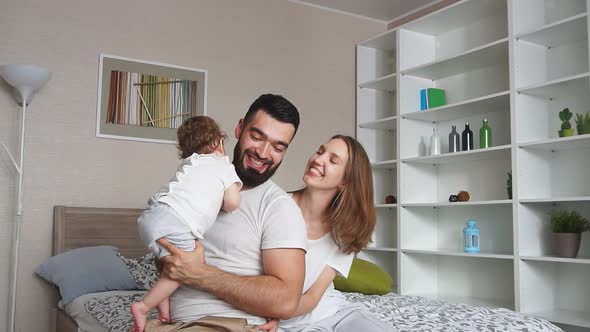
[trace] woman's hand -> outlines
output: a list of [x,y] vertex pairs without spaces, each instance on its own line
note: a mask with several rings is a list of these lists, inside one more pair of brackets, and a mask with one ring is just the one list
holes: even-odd
[[259,330],[264,331],[273,332],[277,332],[278,330],[279,324],[279,320],[277,319],[267,319],[267,323],[263,324],[259,326],[258,327]]
[[160,245],[168,251],[172,255],[161,258],[162,262],[165,264],[163,272],[170,278],[184,284],[188,283],[195,278],[198,278],[199,271],[202,271],[205,264],[204,249],[202,245],[197,241],[195,241],[195,250],[191,252],[185,251],[179,249],[164,238],[157,241]]

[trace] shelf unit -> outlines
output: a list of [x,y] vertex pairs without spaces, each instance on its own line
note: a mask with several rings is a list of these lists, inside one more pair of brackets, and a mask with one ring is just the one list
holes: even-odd
[[[585,175],[590,167],[590,134],[559,138],[557,133],[560,128],[558,112],[567,106],[574,114],[590,111],[589,0],[464,0],[357,44],[356,137],[363,144],[372,162],[378,223],[371,244],[360,256],[379,264],[395,278],[397,293],[424,296],[447,301],[508,308],[585,331],[590,330],[590,234],[584,232],[579,257],[571,259],[556,257],[552,251],[548,220],[549,211],[561,208],[573,209],[590,219],[590,177]],[[448,153],[448,134],[453,124],[461,132],[466,121],[470,123],[474,136],[474,150]],[[462,247],[462,230],[469,219],[477,220],[481,233],[481,254],[465,254]],[[419,90],[431,87],[445,89],[447,105],[420,111]],[[483,119],[488,119],[493,132],[493,147],[479,150],[479,130]],[[429,140],[435,127],[442,139],[442,155],[427,155]],[[449,203],[448,196],[466,189],[471,195],[471,201]],[[509,199],[506,187],[507,172],[513,172],[513,199]],[[396,195],[398,204],[385,204],[386,195]]]

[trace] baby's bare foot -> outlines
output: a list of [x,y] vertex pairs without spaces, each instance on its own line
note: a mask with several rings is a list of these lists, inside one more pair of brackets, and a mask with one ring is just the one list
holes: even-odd
[[144,303],[140,301],[141,302],[136,302],[131,305],[131,312],[133,316],[134,322],[132,327],[131,332],[144,332],[145,327],[147,319],[147,315],[149,311],[149,309]]

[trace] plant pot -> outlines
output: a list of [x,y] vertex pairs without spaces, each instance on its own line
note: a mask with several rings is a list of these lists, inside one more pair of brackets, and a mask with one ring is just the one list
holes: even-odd
[[512,187],[507,187],[508,199],[512,199]]
[[554,251],[559,257],[568,258],[575,258],[577,255],[580,247],[581,237],[581,233],[552,233],[553,247]]
[[569,137],[574,135],[574,129],[572,128],[568,128],[570,129],[560,130],[558,131],[559,137]]

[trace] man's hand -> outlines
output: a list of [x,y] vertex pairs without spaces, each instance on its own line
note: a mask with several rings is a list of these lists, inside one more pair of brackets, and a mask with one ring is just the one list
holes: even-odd
[[275,332],[279,331],[278,330],[279,324],[279,320],[277,319],[268,319],[267,323],[263,324],[258,326],[258,329],[262,331]]
[[164,238],[162,238],[156,241],[172,255],[161,258],[162,262],[165,264],[163,272],[170,278],[184,284],[191,282],[194,283],[195,279],[198,279],[198,273],[203,270],[203,266],[205,266],[204,247],[197,241],[195,241],[195,250],[191,252],[185,251],[179,249]]

